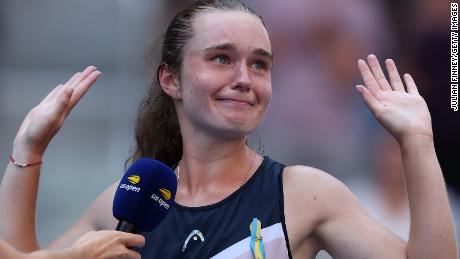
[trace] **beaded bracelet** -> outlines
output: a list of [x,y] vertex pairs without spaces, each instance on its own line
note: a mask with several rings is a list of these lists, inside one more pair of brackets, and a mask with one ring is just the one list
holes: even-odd
[[38,165],[42,163],[42,161],[34,162],[35,163],[23,164],[17,163],[13,157],[11,153],[9,157],[10,159],[10,160],[16,167],[23,168],[30,166]]

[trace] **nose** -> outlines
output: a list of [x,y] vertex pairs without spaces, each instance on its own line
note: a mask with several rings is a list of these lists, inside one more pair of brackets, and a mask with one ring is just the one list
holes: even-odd
[[246,91],[246,92],[250,90],[252,81],[250,77],[248,68],[244,61],[239,64],[240,65],[235,66],[235,82],[234,89],[237,89],[242,91]]

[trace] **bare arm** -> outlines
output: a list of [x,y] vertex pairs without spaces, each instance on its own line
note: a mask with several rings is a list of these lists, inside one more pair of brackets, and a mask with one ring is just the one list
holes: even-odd
[[[36,239],[35,224],[35,212],[39,173],[39,169],[38,165],[34,168],[30,167],[21,170],[15,167],[10,163],[7,168],[0,187],[0,237],[22,251],[28,252],[37,250],[39,247]],[[18,160],[23,158],[16,153]]]
[[303,258],[309,255],[313,257],[320,250],[325,250],[335,258],[405,258],[405,243],[393,234],[381,226],[368,216],[355,197],[343,183],[325,172],[311,167],[296,166],[286,168],[283,177],[285,204],[286,225],[292,252],[294,258]]
[[[358,66],[366,85],[357,88],[362,95],[364,101],[380,123],[392,134],[399,143],[404,169],[405,182],[408,194],[411,219],[410,237],[407,244],[380,226],[367,215],[351,192],[339,181],[319,170],[305,167],[289,168],[285,177],[286,183],[286,220],[298,217],[298,225],[303,231],[295,236],[297,240],[318,240],[319,247],[325,249],[335,258],[457,258],[454,230],[444,179],[435,153],[430,115],[424,99],[419,95],[416,85],[409,75],[405,75],[406,90],[392,60],[386,61],[390,79],[388,83],[375,56],[369,55],[367,62],[360,60]],[[290,197],[295,197],[300,208],[311,207],[315,211],[313,220],[308,217],[299,217],[300,209],[289,203]],[[298,247],[302,247],[304,241],[300,241]]]
[[112,214],[112,203],[114,195],[118,182],[116,182],[104,191],[91,205],[80,219],[68,230],[56,240],[51,243],[48,247],[53,248],[66,248],[70,246],[83,235],[89,231],[108,230],[114,230],[116,227],[117,221]]
[[411,217],[411,222],[410,235],[407,249],[409,258],[457,258],[456,244],[454,233],[454,228],[448,201],[447,193],[441,169],[436,156],[434,145],[432,137],[424,136],[415,136],[404,140],[400,145],[405,173],[406,186],[408,194]]
[[[96,81],[100,74],[95,67],[88,67],[84,72],[75,74],[66,84],[58,86],[52,91],[35,107],[29,112],[21,125],[14,141],[12,155],[16,161],[22,164],[40,161],[50,141],[58,131],[71,110],[87,91],[92,84]],[[33,251],[39,249],[35,229],[35,219],[36,203],[40,169],[39,165],[22,168],[16,167],[10,162],[3,177],[0,187],[0,219],[0,237],[21,251]]]
[[404,170],[405,183],[408,194],[411,219],[410,235],[407,250],[408,257],[415,258],[457,258],[456,246],[453,223],[445,184],[440,166],[437,159],[434,146],[430,115],[426,103],[419,93],[414,81],[410,75],[404,74],[405,88],[393,60],[385,60],[390,80],[390,84],[386,79],[375,55],[369,55],[368,60],[369,66],[363,61],[358,61],[358,66],[367,88],[362,86],[358,88],[361,93],[366,104],[378,120],[395,138],[399,142]]
[[0,258],[11,259],[15,258],[16,259],[25,259],[25,258],[24,254],[21,253],[8,244],[2,240],[0,240]]

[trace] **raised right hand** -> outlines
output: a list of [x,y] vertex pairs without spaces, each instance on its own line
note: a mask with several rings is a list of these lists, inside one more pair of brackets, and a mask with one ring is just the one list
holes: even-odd
[[31,162],[40,160],[48,145],[51,140],[60,129],[65,119],[73,108],[88,90],[93,83],[97,80],[101,73],[93,66],[89,66],[82,72],[75,73],[64,85],[60,84],[55,88],[36,106],[26,115],[15,138],[13,146],[13,153],[17,154],[17,160],[22,159],[29,160],[23,162]]

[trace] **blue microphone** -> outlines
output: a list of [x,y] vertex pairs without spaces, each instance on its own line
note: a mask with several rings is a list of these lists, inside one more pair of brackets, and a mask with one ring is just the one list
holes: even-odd
[[173,204],[177,188],[177,178],[175,172],[166,165],[154,159],[148,158],[140,158],[132,164],[121,179],[114,196],[113,205],[113,214],[115,218],[119,220],[116,230],[131,233],[148,232],[154,229],[165,217]]

